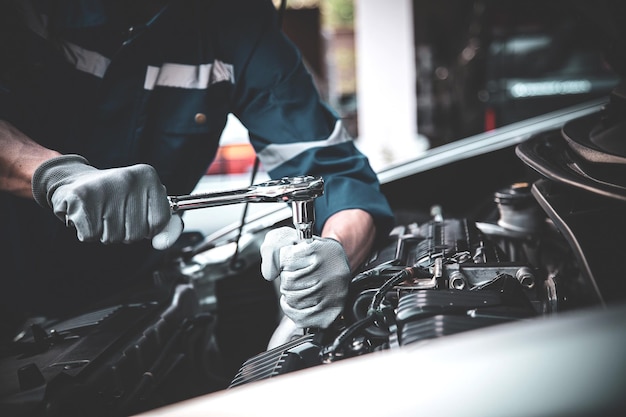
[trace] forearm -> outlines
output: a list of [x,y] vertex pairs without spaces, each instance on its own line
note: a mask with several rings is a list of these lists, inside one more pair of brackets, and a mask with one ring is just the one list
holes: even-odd
[[328,237],[340,241],[349,260],[351,270],[353,271],[361,264],[365,261],[371,250],[375,239],[376,229],[372,218],[369,213],[358,209],[347,210],[341,211],[329,217],[325,224],[321,234],[322,237]]
[[0,191],[4,192],[8,192],[21,197],[32,198],[31,182],[33,173],[40,164],[47,160],[60,155],[58,152],[46,148],[38,144],[24,134],[9,123],[0,119]]

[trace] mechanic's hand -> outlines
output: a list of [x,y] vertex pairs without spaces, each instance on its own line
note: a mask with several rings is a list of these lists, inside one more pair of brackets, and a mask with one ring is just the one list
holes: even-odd
[[261,270],[263,277],[269,281],[280,277],[281,306],[285,315],[295,322],[298,327],[312,327],[327,328],[342,311],[351,275],[347,257],[341,244],[333,239],[315,236],[309,241],[298,241],[296,229],[283,227],[268,232],[260,249],[262,259]]
[[32,179],[33,196],[42,207],[51,207],[58,218],[76,228],[79,241],[92,241],[99,240],[104,243],[128,243],[154,237],[152,244],[157,249],[165,249],[173,244],[182,232],[183,226],[180,216],[172,216],[165,188],[161,183],[154,168],[148,165],[140,164],[122,168],[100,170],[88,164],[86,159],[78,155],[64,155],[44,162],[36,170]]

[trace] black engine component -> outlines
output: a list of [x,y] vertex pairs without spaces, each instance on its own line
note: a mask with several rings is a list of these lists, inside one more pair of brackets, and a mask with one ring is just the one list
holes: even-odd
[[269,350],[250,359],[245,362],[231,383],[230,388],[254,381],[270,378],[278,375],[321,364],[319,335],[307,334],[276,348]]
[[[201,355],[207,354],[213,335],[214,317],[200,312],[196,293],[190,283],[166,280],[128,298],[120,299],[106,307],[63,320],[32,321],[15,340],[0,351],[0,415],[37,417],[124,416],[187,398],[198,390],[214,383],[203,378],[198,368],[209,365]],[[182,372],[190,385],[172,384],[175,375]]]

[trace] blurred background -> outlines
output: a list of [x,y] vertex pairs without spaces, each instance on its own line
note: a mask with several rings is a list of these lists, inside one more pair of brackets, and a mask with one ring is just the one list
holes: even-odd
[[[283,20],[283,28],[287,36],[298,46],[322,96],[339,114],[361,150],[369,157],[373,167],[377,170],[417,157],[426,150],[535,116],[607,95],[618,82],[618,76],[606,59],[606,52],[623,45],[610,45],[612,31],[622,30],[601,19],[607,5],[619,5],[620,1],[554,0],[287,0]],[[198,187],[197,192],[243,187],[267,179],[261,165],[255,177],[251,176],[255,158],[244,127],[232,116],[223,135],[217,158]],[[212,217],[223,219],[208,226],[197,216],[207,216],[205,211],[187,213],[186,222],[188,229],[199,228],[206,234],[243,214],[243,209],[229,207]],[[268,205],[250,205],[251,213],[274,210]],[[274,0],[276,7],[280,8],[280,0]]]

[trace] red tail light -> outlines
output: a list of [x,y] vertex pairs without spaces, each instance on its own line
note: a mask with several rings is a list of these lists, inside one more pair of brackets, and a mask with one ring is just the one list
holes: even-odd
[[252,146],[248,143],[243,143],[239,144],[234,144],[224,145],[219,147],[215,158],[213,162],[209,167],[207,171],[207,175],[226,174],[236,174],[250,172],[253,168],[256,155]]

